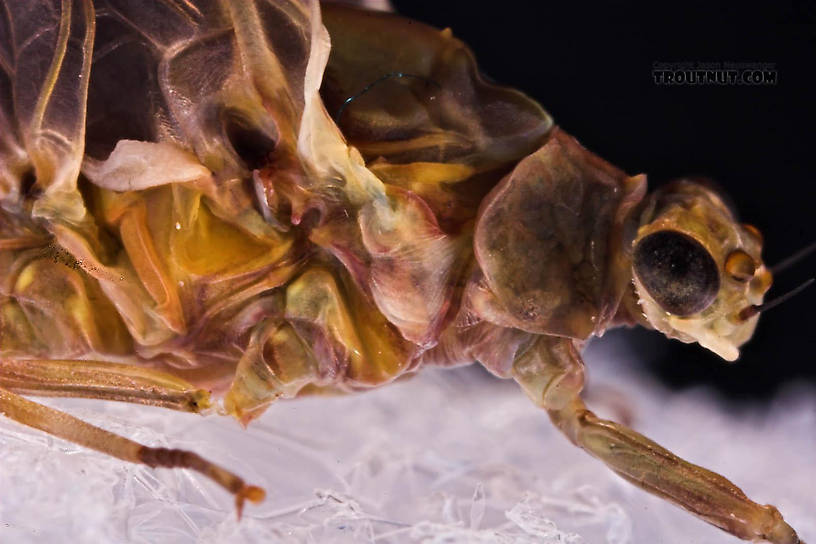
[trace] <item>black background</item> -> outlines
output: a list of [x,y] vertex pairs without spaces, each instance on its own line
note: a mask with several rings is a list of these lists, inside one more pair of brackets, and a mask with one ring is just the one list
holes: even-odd
[[[764,258],[771,265],[816,239],[816,169],[814,165],[816,102],[816,11],[807,4],[763,9],[776,11],[756,12],[713,10],[688,3],[684,12],[660,16],[616,3],[600,9],[553,2],[438,2],[408,0],[394,2],[397,12],[441,28],[448,27],[473,49],[482,71],[497,82],[521,89],[544,105],[559,125],[594,152],[631,174],[646,172],[651,188],[680,176],[701,175],[712,178],[724,187],[742,219],[757,226],[765,236]],[[643,371],[653,373],[675,389],[703,383],[711,384],[728,399],[765,403],[780,386],[800,379],[816,384],[816,286],[797,297],[762,317],[756,333],[736,363],[728,364],[699,346],[667,341],[661,334],[640,329],[628,332],[628,339],[637,346]],[[653,62],[774,62],[779,75],[775,86],[659,86],[652,81]],[[771,296],[788,290],[816,273],[816,257],[811,257],[776,279]]]

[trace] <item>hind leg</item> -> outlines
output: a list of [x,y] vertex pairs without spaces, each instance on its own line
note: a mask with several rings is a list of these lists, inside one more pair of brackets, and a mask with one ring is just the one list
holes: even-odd
[[155,405],[196,413],[209,406],[209,394],[205,391],[196,389],[190,384],[165,373],[126,365],[91,361],[4,360],[0,364],[0,413],[13,420],[56,436],[129,462],[142,464],[152,467],[185,468],[197,471],[214,481],[234,495],[239,517],[245,500],[260,502],[265,494],[262,489],[245,483],[241,478],[189,451],[146,446],[94,426],[63,412],[26,399],[13,391],[31,394],[67,397],[87,397]]
[[186,381],[167,373],[137,366],[99,361],[36,359],[8,359],[0,361],[0,386],[16,393],[41,396],[78,397],[111,400],[156,406],[197,413],[210,407],[209,392],[194,387]]

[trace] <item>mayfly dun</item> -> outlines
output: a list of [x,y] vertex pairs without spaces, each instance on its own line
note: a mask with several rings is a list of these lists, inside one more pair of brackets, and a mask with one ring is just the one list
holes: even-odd
[[135,464],[196,470],[234,495],[239,516],[245,501],[261,502],[266,491],[190,450],[153,447],[106,431],[28,397],[51,396],[115,400],[193,412],[216,408],[248,425],[275,402],[308,394],[355,392],[383,385],[427,366],[449,367],[478,362],[498,377],[513,379],[566,437],[624,478],[742,539],[794,544],[800,539],[775,507],[754,503],[730,480],[680,458],[624,425],[599,418],[583,404],[584,366],[580,352],[588,339],[618,325],[641,325],[735,361],[754,332],[760,314],[779,302],[765,301],[773,276],[761,257],[763,241],[756,228],[738,221],[722,195],[697,179],[681,179],[647,194],[646,175],[631,176],[584,148],[529,96],[483,79],[468,48],[451,34],[401,17],[304,0],[270,2],[82,0],[9,1],[0,14],[0,412],[16,421]]

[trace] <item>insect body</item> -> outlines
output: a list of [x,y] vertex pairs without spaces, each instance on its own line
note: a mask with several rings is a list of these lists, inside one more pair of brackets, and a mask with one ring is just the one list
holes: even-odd
[[[426,365],[450,366],[478,361],[497,376],[515,379],[566,436],[623,477],[742,538],[793,544],[799,540],[774,507],[755,504],[727,479],[680,459],[636,432],[591,414],[580,399],[584,373],[579,351],[585,340],[615,325],[640,323],[686,342],[697,342],[731,361],[752,333],[771,278],[760,257],[761,241],[755,229],[738,223],[715,191],[686,179],[646,197],[645,175],[630,177],[591,153],[558,127],[541,107],[523,94],[483,81],[468,50],[450,34],[389,15],[307,3],[66,1],[7,4],[1,37],[0,210],[0,410],[11,418],[132,462],[199,470],[235,494],[238,505],[263,498],[263,491],[188,451],[145,447],[25,399],[22,395],[86,396],[199,411],[210,405],[210,392],[223,396],[224,410],[247,424],[277,399],[328,391],[349,391],[382,385]],[[364,94],[359,91],[390,72],[416,76],[383,82]]]

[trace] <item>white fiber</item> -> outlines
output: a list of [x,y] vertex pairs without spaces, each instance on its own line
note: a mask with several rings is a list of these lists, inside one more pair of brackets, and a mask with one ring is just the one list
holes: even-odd
[[[231,496],[196,473],[133,466],[0,419],[0,542],[269,543],[576,543],[734,543],[738,540],[621,480],[597,461],[570,445],[511,382],[500,382],[474,367],[450,371],[428,370],[416,378],[357,396],[303,399],[277,404],[247,430],[230,420],[106,402],[45,399],[46,403],[148,444],[189,448],[231,469],[269,492],[265,503],[246,507],[243,520],[237,523]],[[816,393],[805,386],[791,388],[769,406],[737,410],[718,403],[706,388],[675,394],[633,372],[623,330],[591,345],[587,357],[591,381],[589,401],[601,415],[615,418],[629,411],[638,430],[691,461],[724,473],[758,502],[775,504],[806,541],[816,541],[816,466]]]

